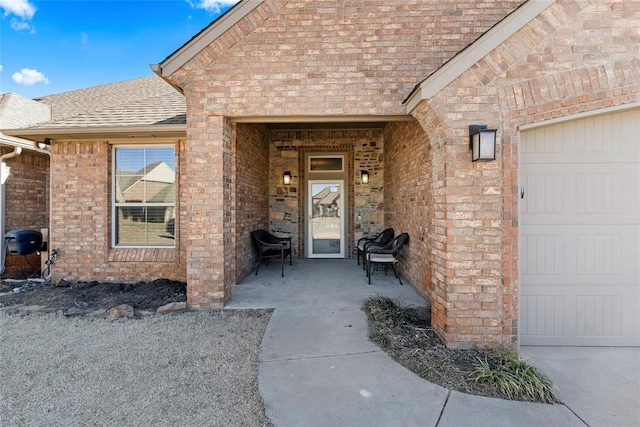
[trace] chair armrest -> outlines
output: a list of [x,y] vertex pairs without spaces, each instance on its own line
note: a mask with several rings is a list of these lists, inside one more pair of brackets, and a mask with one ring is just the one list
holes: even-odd
[[275,248],[280,249],[284,242],[273,243],[269,243],[261,241],[259,241],[259,245],[262,247],[271,248]]
[[393,249],[381,248],[374,247],[367,250],[366,249],[367,254],[373,254],[371,253],[378,254],[394,254],[395,251]]

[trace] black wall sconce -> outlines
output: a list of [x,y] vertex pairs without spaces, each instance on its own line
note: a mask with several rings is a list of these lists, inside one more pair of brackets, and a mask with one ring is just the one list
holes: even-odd
[[487,129],[487,125],[469,125],[469,148],[472,152],[472,162],[479,161],[491,161],[496,159],[496,129]]
[[364,184],[368,184],[369,182],[369,174],[367,170],[361,170],[361,183]]
[[283,175],[283,184],[286,185],[290,185],[291,183],[291,178],[292,176],[290,171],[285,171]]

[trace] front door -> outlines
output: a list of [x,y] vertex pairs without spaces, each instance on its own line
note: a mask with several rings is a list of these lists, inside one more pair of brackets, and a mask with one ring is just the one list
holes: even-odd
[[308,180],[308,209],[307,256],[311,258],[345,258],[345,250],[344,193],[344,180]]

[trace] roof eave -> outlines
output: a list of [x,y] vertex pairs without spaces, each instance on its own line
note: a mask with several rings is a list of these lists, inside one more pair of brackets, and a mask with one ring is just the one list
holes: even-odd
[[130,126],[104,127],[71,127],[67,128],[53,127],[48,128],[44,127],[21,129],[3,130],[6,135],[37,141],[47,138],[52,139],[74,139],[78,140],[92,138],[142,138],[181,137],[186,136],[186,124],[171,124],[169,125],[152,125]]
[[408,113],[412,112],[420,102],[431,98],[506,40],[554,3],[556,0],[529,0],[482,35],[473,43],[434,72],[414,88],[404,102]]
[[214,41],[232,27],[253,10],[264,2],[264,0],[242,0],[218,18],[194,37],[164,60],[158,64],[151,64],[151,69],[162,78],[170,76]]

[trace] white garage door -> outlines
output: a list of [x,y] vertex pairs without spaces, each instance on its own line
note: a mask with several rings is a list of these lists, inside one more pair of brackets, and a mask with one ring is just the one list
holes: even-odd
[[537,345],[640,346],[640,108],[598,115],[522,131],[520,135],[520,181],[521,185],[520,226],[520,264],[521,284],[520,307],[520,335],[522,344]]

